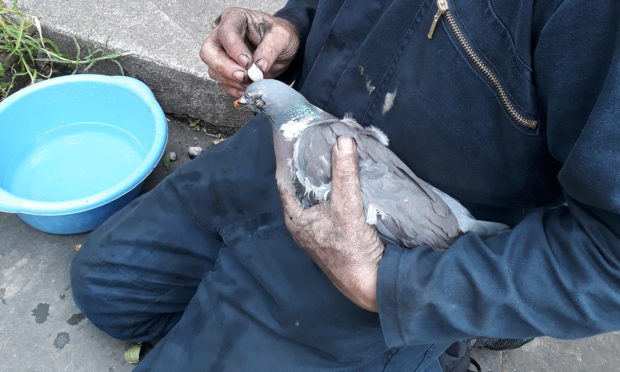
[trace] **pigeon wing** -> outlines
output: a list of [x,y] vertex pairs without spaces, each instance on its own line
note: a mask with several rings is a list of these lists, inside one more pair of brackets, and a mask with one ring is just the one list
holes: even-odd
[[[362,195],[368,202],[369,208],[368,212],[377,214],[376,221],[376,226],[379,232],[392,240],[396,237],[397,243],[407,247],[413,247],[426,244],[435,249],[445,249],[462,233],[457,220],[451,209],[429,184],[419,178],[390,150],[371,136],[365,135],[358,140],[358,151],[360,155],[360,168]],[[370,173],[365,170],[364,163],[375,164],[381,164],[385,170],[384,174]],[[368,216],[372,220],[374,216]]]
[[332,124],[338,121],[330,120],[322,123],[310,126],[304,130],[298,138],[294,146],[292,167],[295,181],[298,186],[298,198],[304,207],[309,207],[317,204],[326,201],[331,191],[331,159],[332,149],[337,137],[333,131]]
[[313,125],[304,130],[296,142],[293,158],[293,166],[295,177],[304,190],[297,195],[305,206],[314,205],[327,199],[331,190],[331,150],[339,136],[353,137],[357,143],[360,162],[361,191],[368,222],[375,224],[379,232],[385,240],[408,247],[412,247],[427,244],[436,249],[446,248],[460,233],[456,219],[449,207],[433,190],[431,186],[417,177],[400,159],[387,148],[385,136],[379,131],[373,128],[363,128],[353,120],[345,118],[337,121],[331,121]]

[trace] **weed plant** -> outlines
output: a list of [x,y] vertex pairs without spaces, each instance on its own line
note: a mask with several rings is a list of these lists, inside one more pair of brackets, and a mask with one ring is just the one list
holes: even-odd
[[14,0],[11,8],[6,6],[0,0],[0,101],[19,88],[49,78],[58,73],[58,68],[63,66],[63,71],[71,74],[88,72],[97,63],[103,61],[111,61],[117,65],[121,74],[123,74],[123,69],[117,59],[126,53],[113,53],[104,48],[87,48],[83,51],[76,39],[73,38],[76,51],[75,55],[71,56],[61,52],[56,44],[43,36],[41,25],[37,17],[22,12],[17,6],[18,1]]

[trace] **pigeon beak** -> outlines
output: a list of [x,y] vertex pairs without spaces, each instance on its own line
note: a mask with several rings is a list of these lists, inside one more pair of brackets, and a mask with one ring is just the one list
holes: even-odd
[[244,105],[248,103],[244,96],[243,96],[237,100],[234,101],[233,106],[235,109],[239,108],[240,105]]

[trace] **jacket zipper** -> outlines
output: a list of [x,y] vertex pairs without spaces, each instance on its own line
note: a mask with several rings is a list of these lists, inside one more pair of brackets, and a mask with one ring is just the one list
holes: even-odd
[[532,129],[536,129],[538,125],[538,121],[533,119],[527,119],[524,115],[520,114],[514,104],[509,97],[505,89],[496,75],[476,52],[466,38],[457,23],[449,8],[448,0],[437,0],[437,11],[433,19],[431,26],[427,35],[428,39],[432,39],[436,28],[442,17],[445,16],[448,26],[460,46],[465,52],[467,56],[474,65],[488,80],[498,95],[504,109],[513,120],[526,127]]

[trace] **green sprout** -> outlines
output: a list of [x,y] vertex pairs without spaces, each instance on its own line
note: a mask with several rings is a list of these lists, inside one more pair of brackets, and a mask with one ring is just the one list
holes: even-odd
[[169,168],[171,161],[170,157],[170,153],[168,152],[166,152],[163,157],[162,160],[162,165],[167,169]]
[[197,120],[191,120],[189,124],[190,129],[194,130],[198,132],[201,131],[201,120],[199,119],[195,119]]

